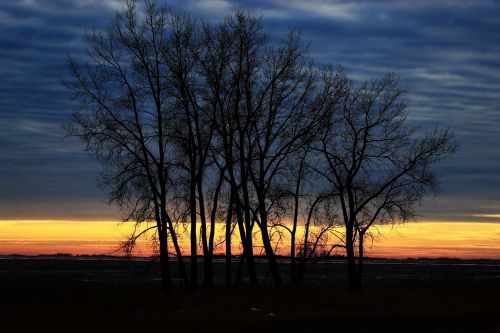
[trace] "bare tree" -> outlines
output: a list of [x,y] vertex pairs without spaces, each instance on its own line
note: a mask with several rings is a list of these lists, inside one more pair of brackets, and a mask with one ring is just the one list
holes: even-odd
[[[182,283],[196,287],[198,282],[198,259],[200,244],[202,249],[205,287],[212,287],[216,222],[225,222],[226,286],[238,285],[245,264],[251,285],[258,285],[254,254],[254,235],[260,236],[272,279],[277,286],[284,284],[275,254],[277,243],[273,236],[282,236],[283,227],[290,233],[291,281],[303,279],[306,264],[330,235],[337,239],[326,252],[345,246],[348,260],[349,283],[352,288],[360,287],[365,237],[373,225],[411,220],[422,196],[436,188],[437,178],[430,166],[455,151],[453,136],[448,130],[437,130],[421,137],[406,121],[405,104],[400,101],[402,91],[393,75],[358,85],[349,80],[342,69],[329,66],[316,70],[299,33],[291,30],[281,43],[271,44],[258,19],[240,11],[213,26],[185,15],[173,15],[165,8],[146,0],[143,12],[138,10],[134,2],[128,2],[105,31],[88,34],[87,60],[82,64],[68,58],[72,79],[65,84],[80,103],[67,127],[68,134],[79,137],[104,165],[101,184],[110,189],[110,201],[119,205],[125,213],[124,220],[136,222],[135,230],[123,246],[130,251],[142,235],[151,232],[158,241],[163,285],[165,291],[171,287],[169,248],[174,247]],[[175,221],[189,229],[190,249],[190,279],[185,266]],[[239,235],[243,250],[236,280],[232,275],[231,237],[234,231]],[[344,242],[340,245],[335,227],[340,220],[344,230]],[[296,231],[301,223],[305,227],[301,245]]]
[[232,24],[232,20],[228,18],[225,22],[215,26],[204,24],[202,35],[202,49],[200,55],[200,75],[204,80],[206,88],[203,94],[208,120],[215,131],[210,150],[212,162],[217,166],[218,172],[229,186],[230,193],[227,208],[225,239],[226,243],[226,286],[231,287],[231,240],[233,217],[236,218],[238,228],[251,283],[257,286],[257,277],[255,269],[253,254],[253,247],[251,235],[251,223],[245,223],[244,206],[240,191],[239,170],[239,161],[238,152],[235,148],[236,132],[236,121],[240,106],[241,92],[237,83],[241,81],[242,71],[236,57],[237,43],[236,45],[237,31]]
[[[73,80],[66,82],[67,89],[81,102],[68,125],[68,134],[79,137],[86,145],[87,151],[95,153],[104,165],[102,184],[110,188],[110,201],[117,204],[128,213],[124,220],[137,222],[155,221],[159,244],[163,290],[170,289],[171,281],[168,252],[170,239],[175,248],[182,280],[186,285],[187,277],[180,247],[169,210],[172,203],[170,199],[171,188],[172,143],[167,132],[174,117],[170,106],[175,100],[169,90],[168,74],[171,70],[162,58],[170,34],[168,10],[147,1],[143,12],[139,13],[134,2],[128,2],[104,32],[95,32],[88,35],[87,61],[80,65],[73,58],[69,58],[69,67]],[[134,243],[139,234],[133,234],[130,240]]]
[[[254,223],[258,225],[273,281],[278,286],[283,283],[277,263],[268,229],[273,225],[269,222],[282,195],[282,183],[287,181],[283,175],[287,165],[286,161],[307,143],[311,133],[318,124],[319,114],[314,104],[316,72],[312,69],[307,54],[307,48],[301,42],[299,33],[291,31],[282,45],[275,47],[253,47],[250,53],[244,49],[239,51],[240,64],[244,74],[238,85],[242,91],[239,112],[237,119],[237,128],[241,183],[246,223]],[[245,45],[247,18],[238,14],[234,23],[241,27],[240,45]]]
[[[401,99],[403,90],[398,87],[398,79],[391,73],[380,79],[367,81],[359,85],[347,80],[341,87],[341,98],[329,111],[316,148],[322,154],[322,159],[315,168],[331,186],[338,196],[338,209],[345,228],[345,242],[348,265],[349,288],[359,288],[361,284],[361,269],[364,237],[372,225],[410,221],[415,215],[415,208],[426,193],[436,190],[438,182],[436,174],[431,168],[434,163],[451,155],[456,149],[453,133],[448,130],[436,130],[419,136],[417,128],[409,125],[406,119],[406,105]],[[357,243],[359,252],[359,267],[356,269],[355,247]]]
[[[319,124],[319,112],[314,104],[316,91],[315,80],[316,71],[312,70],[306,47],[302,44],[298,33],[291,31],[283,43],[277,47],[269,46],[267,37],[262,31],[260,20],[240,11],[217,26],[204,25],[203,48],[200,59],[201,75],[205,83],[205,106],[215,133],[213,141],[213,159],[225,173],[224,177],[230,186],[231,196],[230,213],[235,215],[250,279],[252,284],[257,284],[253,254],[253,243],[252,234],[256,224],[259,228],[272,276],[276,285],[282,285],[282,280],[275,257],[268,229],[273,226],[268,222],[283,192],[281,183],[286,182],[284,175],[288,159],[310,140],[312,129]],[[227,218],[227,231],[233,218]]]
[[[334,224],[334,219],[320,213],[321,206],[335,197],[335,191],[320,185],[316,175],[313,171],[314,162],[317,157],[314,153],[315,138],[307,136],[301,141],[302,146],[291,153],[283,171],[287,175],[284,182],[285,200],[291,200],[290,207],[292,211],[289,215],[292,222],[290,227],[281,224],[290,234],[290,258],[291,264],[290,277],[292,282],[300,282],[304,275],[306,262],[314,255],[317,246],[323,236]],[[316,71],[315,77],[317,81],[314,88],[311,101],[308,107],[318,122],[312,127],[305,126],[306,130],[321,129],[325,121],[324,116],[338,101],[341,95],[342,88],[345,83],[345,77],[340,69],[336,69],[330,65]],[[297,265],[297,231],[300,223],[305,227],[300,252],[300,265]],[[318,233],[316,238],[312,237],[310,231],[313,220],[327,227],[323,231]],[[328,210],[323,210],[323,213],[328,213]]]
[[[187,184],[186,198],[190,219],[191,259],[190,281],[192,289],[197,287],[197,252],[198,214],[201,224],[203,250],[206,258],[208,258],[207,225],[203,183],[204,173],[211,139],[212,127],[203,120],[202,106],[200,81],[197,76],[197,64],[199,56],[199,33],[197,23],[187,15],[175,15],[170,18],[171,37],[163,51],[163,58],[170,69],[169,81],[172,94],[176,99],[173,109],[176,114],[176,124],[173,137],[179,157],[178,164],[186,174]],[[210,277],[205,273],[206,279]]]
[[[294,177],[295,181],[294,188],[290,192],[293,203],[292,202],[293,211],[292,224],[291,228],[285,227],[290,233],[290,279],[292,283],[297,282],[297,274],[296,251],[297,246],[296,243],[297,230],[299,222],[300,208],[301,199],[305,196],[304,190],[305,184],[304,184],[307,174],[308,169],[307,166],[307,159],[309,151],[308,149],[304,149],[300,155],[298,161],[292,161],[298,164],[298,168],[295,173]],[[292,168],[293,171],[296,168]]]

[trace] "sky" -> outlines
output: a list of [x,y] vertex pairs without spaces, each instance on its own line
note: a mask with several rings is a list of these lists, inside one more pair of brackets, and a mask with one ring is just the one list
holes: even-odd
[[[419,213],[424,221],[500,222],[500,3],[496,1],[323,1],[277,0],[255,1],[195,0],[165,1],[170,7],[215,22],[239,9],[261,17],[265,31],[271,33],[271,40],[279,40],[289,27],[301,28],[304,40],[311,42],[311,54],[318,66],[329,62],[343,65],[352,77],[359,80],[382,76],[386,72],[395,72],[408,92],[405,97],[408,103],[409,121],[421,124],[423,130],[448,126],[456,132],[459,150],[453,158],[436,166],[442,181],[440,196],[425,199]],[[68,120],[75,102],[71,100],[60,82],[68,76],[66,61],[67,53],[81,60],[85,47],[85,32],[104,28],[123,2],[115,0],[1,0],[0,5],[0,220],[118,220],[120,216],[115,207],[106,205],[106,194],[95,185],[101,168],[95,157],[84,153],[82,144],[73,139],[64,138],[63,123]]]
[[[421,222],[395,226],[379,226],[373,233],[374,238],[365,243],[366,255],[370,257],[401,258],[452,258],[475,259],[483,258],[492,259],[500,259],[500,223],[477,223],[472,234],[470,223],[458,222]],[[115,221],[33,220],[0,221],[0,255],[11,254],[34,255],[60,253],[78,255],[123,255],[119,245],[133,229],[133,224],[119,224]],[[155,253],[149,241],[141,238],[134,251],[134,255],[149,256]],[[215,254],[224,254],[225,244],[219,240],[224,238],[225,225],[219,224],[215,234],[216,243]],[[277,254],[289,255],[289,234],[285,233],[280,242],[274,243]],[[178,234],[180,245],[184,253],[190,253],[189,230]],[[236,232],[233,236],[232,250],[233,255],[243,252]],[[254,241],[254,253],[263,255],[264,251],[260,237],[255,234]],[[337,239],[331,234],[323,249],[327,252]],[[305,231],[303,226],[298,226],[297,233],[300,242]],[[331,254],[344,254],[342,249],[336,249]],[[318,231],[313,228],[312,232]]]

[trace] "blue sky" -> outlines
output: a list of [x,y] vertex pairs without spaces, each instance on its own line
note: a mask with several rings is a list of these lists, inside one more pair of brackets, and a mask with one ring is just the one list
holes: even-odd
[[[406,96],[411,121],[421,123],[423,129],[438,126],[450,127],[456,131],[459,151],[452,159],[438,165],[442,181],[442,191],[438,197],[426,199],[420,211],[423,220],[500,220],[499,218],[477,216],[500,214],[500,1],[451,1],[287,1],[274,0],[262,1],[186,0],[182,1],[162,1],[177,9],[214,22],[240,8],[262,17],[264,28],[275,41],[291,26],[301,29],[305,40],[311,42],[311,54],[318,65],[329,62],[342,64],[351,76],[359,80],[380,76],[389,71],[397,73],[408,92]],[[71,139],[65,139],[61,124],[69,118],[73,103],[59,81],[68,76],[65,59],[68,52],[77,58],[83,56],[86,31],[104,28],[123,2],[116,0],[3,0],[0,6],[0,219],[22,218],[119,219],[116,209],[106,205],[106,195],[95,186],[100,167],[93,157],[85,154],[81,144]]]

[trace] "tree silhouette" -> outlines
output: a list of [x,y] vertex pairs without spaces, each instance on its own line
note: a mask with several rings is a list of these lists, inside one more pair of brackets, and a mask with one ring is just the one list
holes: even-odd
[[[318,136],[316,149],[323,158],[314,168],[330,184],[338,202],[338,211],[345,228],[345,242],[348,265],[349,287],[360,288],[364,239],[371,226],[375,224],[383,224],[408,221],[414,218],[416,206],[425,194],[436,189],[438,182],[436,174],[430,167],[436,162],[448,157],[456,148],[453,133],[448,130],[435,130],[419,137],[416,128],[408,125],[405,103],[401,99],[403,90],[398,87],[398,80],[392,73],[382,78],[368,81],[358,85],[345,78],[339,92],[339,99],[328,112],[322,132]],[[355,243],[358,247],[358,269],[355,262]]]
[[[140,234],[151,228],[156,230],[159,244],[163,289],[168,290],[171,284],[168,250],[168,240],[172,241],[175,249],[183,282],[187,284],[188,280],[180,247],[175,230],[169,206],[172,202],[171,193],[172,151],[174,144],[168,132],[175,116],[170,105],[175,101],[169,89],[170,85],[167,73],[171,71],[164,59],[163,52],[169,45],[169,16],[166,9],[147,2],[142,16],[139,16],[134,2],[127,2],[125,7],[114,19],[104,32],[93,32],[88,35],[87,62],[80,64],[70,56],[68,63],[73,80],[65,82],[68,89],[80,103],[67,127],[69,135],[78,136],[86,145],[86,150],[95,153],[105,168],[100,183],[110,189],[110,201],[119,205],[126,214],[125,221],[135,221],[139,223],[147,223],[148,227],[131,236],[129,245],[133,245]],[[155,223],[150,227],[150,221]]]
[[[271,43],[259,19],[240,11],[217,24],[210,24],[183,14],[176,14],[148,0],[140,12],[134,2],[128,2],[104,31],[88,34],[87,59],[81,64],[69,57],[69,67],[72,79],[64,83],[79,103],[67,127],[68,134],[80,138],[104,165],[100,184],[110,190],[110,202],[120,206],[127,221],[136,222],[136,228],[123,246],[130,252],[142,234],[152,231],[158,240],[163,290],[168,290],[172,285],[169,251],[173,245],[182,284],[196,288],[198,283],[198,256],[203,255],[203,285],[208,288],[212,287],[216,222],[224,223],[225,260],[226,266],[225,283],[228,288],[239,285],[245,264],[250,284],[259,284],[254,254],[254,235],[259,235],[274,285],[281,286],[284,282],[275,251],[273,232],[287,229],[290,237],[291,282],[303,280],[306,264],[331,235],[335,236],[327,253],[338,247],[346,248],[350,288],[360,287],[365,237],[373,225],[409,221],[415,216],[415,208],[425,194],[436,189],[437,177],[431,166],[455,151],[454,135],[448,130],[436,130],[422,136],[406,120],[406,105],[401,100],[402,91],[394,74],[355,85],[340,67],[315,68],[298,31],[290,30],[280,43]],[[186,267],[176,226],[179,220],[189,230],[190,268]],[[231,235],[238,233],[243,251],[236,277],[232,275]],[[303,239],[297,233],[300,223],[304,226]],[[343,227],[343,236],[333,229],[339,225]]]

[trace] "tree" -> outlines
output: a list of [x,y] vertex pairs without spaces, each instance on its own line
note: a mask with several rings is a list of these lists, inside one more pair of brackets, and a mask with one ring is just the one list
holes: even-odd
[[163,54],[168,45],[170,30],[168,13],[166,7],[157,7],[153,2],[146,2],[144,12],[140,16],[134,2],[128,2],[124,8],[114,19],[104,32],[93,32],[88,35],[87,62],[79,65],[73,58],[69,57],[69,68],[73,79],[66,82],[67,88],[80,103],[67,126],[68,134],[80,138],[86,145],[86,150],[95,153],[105,168],[100,183],[110,189],[110,202],[118,204],[126,213],[124,220],[139,223],[154,221],[154,225],[131,236],[129,245],[133,245],[138,237],[147,230],[154,229],[158,236],[163,290],[167,290],[172,286],[168,252],[170,239],[176,251],[181,277],[184,283],[188,282],[181,251],[177,238],[170,210],[173,203],[171,199],[173,142],[168,132],[174,118],[171,106],[176,100],[169,89],[169,74],[172,70],[164,60]]
[[[215,133],[214,159],[224,161],[219,164],[227,174],[226,178],[231,190],[231,215],[234,211],[252,285],[257,283],[253,261],[253,245],[252,234],[256,224],[259,228],[263,245],[275,285],[282,285],[282,280],[276,260],[269,231],[272,226],[269,221],[276,203],[282,195],[281,184],[286,181],[284,175],[288,160],[311,138],[310,134],[318,123],[319,112],[314,108],[315,86],[315,72],[312,68],[307,53],[307,48],[302,44],[299,33],[291,31],[282,44],[276,47],[268,45],[268,38],[262,31],[260,20],[240,11],[216,27],[204,26],[204,49],[201,66],[206,85],[207,107],[210,111]],[[231,221],[227,218],[227,231]]]
[[[258,285],[254,254],[254,235],[260,235],[274,285],[281,286],[283,281],[276,257],[273,236],[277,226],[284,226],[290,234],[291,279],[299,282],[304,275],[305,266],[329,235],[340,236],[331,230],[339,223],[344,227],[344,244],[333,244],[328,252],[339,246],[346,248],[350,286],[354,288],[360,286],[365,236],[373,225],[411,220],[415,214],[414,209],[424,194],[436,188],[437,178],[430,166],[455,151],[453,135],[449,130],[438,130],[419,137],[416,129],[407,125],[405,106],[400,100],[402,92],[394,75],[356,85],[338,67],[315,68],[299,33],[291,29],[281,43],[271,44],[258,19],[240,11],[218,24],[208,24],[187,15],[175,14],[148,0],[140,13],[134,2],[127,2],[105,31],[88,34],[87,60],[81,65],[70,57],[69,66],[72,78],[65,84],[79,103],[67,127],[68,134],[80,138],[104,165],[100,184],[110,189],[110,202],[118,204],[124,213],[124,220],[136,222],[136,229],[123,246],[130,251],[142,235],[152,231],[158,239],[163,289],[171,287],[169,248],[174,247],[182,283],[195,288],[198,282],[198,258],[200,243],[202,249],[205,287],[212,287],[216,223],[221,220],[225,225],[226,286],[238,285],[245,263],[251,285]],[[176,226],[179,220],[189,229],[190,251],[190,279],[187,274]],[[244,250],[236,278],[232,276],[231,237],[235,230]],[[302,244],[298,244],[297,231],[300,223],[305,227]],[[287,220],[293,221],[290,227],[284,225]]]
[[[241,27],[235,25],[233,18],[228,18],[222,23],[215,26],[203,24],[202,42],[203,46],[200,55],[200,75],[204,80],[206,89],[203,93],[205,105],[210,123],[214,130],[214,137],[210,148],[212,161],[217,167],[219,173],[229,186],[229,202],[227,206],[227,216],[225,220],[226,264],[226,286],[231,287],[231,240],[233,216],[236,220],[249,276],[252,285],[258,285],[253,255],[252,228],[249,217],[249,207],[244,205],[240,190],[241,186],[240,178],[243,173],[239,171],[242,162],[238,155],[240,151],[235,147],[237,139],[237,123],[240,111],[241,90],[239,86],[243,73],[242,66],[237,57],[238,51],[247,46],[237,44]],[[251,23],[247,21],[247,30],[252,30],[256,22],[255,20]],[[246,39],[254,43],[252,33],[247,33]]]
[[[248,207],[245,219],[258,225],[272,277],[277,286],[283,285],[282,278],[278,267],[269,233],[270,223],[277,204],[283,194],[282,184],[287,182],[283,172],[291,165],[285,163],[309,141],[310,135],[318,125],[319,113],[314,104],[316,72],[311,67],[307,53],[307,48],[302,45],[299,34],[291,31],[282,45],[275,47],[261,47],[251,48],[251,52],[240,52],[243,73],[242,80],[238,83],[242,91],[240,105],[240,112],[237,118],[237,133],[239,141],[237,145],[239,151],[241,182],[244,206]],[[240,15],[236,17],[237,24],[244,27],[246,18]],[[242,38],[243,45],[247,42]],[[245,38],[246,33],[240,35]]]
[[[321,185],[314,172],[314,162],[317,156],[313,154],[317,139],[312,134],[301,141],[302,145],[287,158],[285,167],[286,179],[284,183],[282,199],[292,201],[290,206],[292,211],[291,216],[291,227],[281,224],[290,234],[290,277],[292,282],[302,282],[306,264],[315,253],[319,243],[335,224],[335,220],[330,213],[331,209],[320,209],[331,206],[332,199],[336,199],[336,192]],[[321,130],[325,125],[325,114],[337,104],[346,81],[342,71],[336,69],[332,66],[326,66],[319,70],[315,70],[315,78],[316,82],[308,108],[314,116],[315,122],[314,126],[304,126],[307,131]],[[299,266],[297,262],[297,228],[300,222],[304,227],[304,233],[299,253],[300,259]],[[314,221],[323,226],[317,235],[312,236],[311,227]]]
[[[392,74],[388,74],[382,78],[368,81],[358,85],[346,79],[344,84],[339,87],[340,99],[328,111],[322,132],[318,136],[316,150],[323,158],[314,168],[330,185],[338,197],[338,210],[345,229],[345,242],[348,265],[349,288],[358,289],[361,285],[361,279],[364,239],[367,233],[373,225],[408,221],[414,218],[416,207],[424,195],[437,189],[438,179],[431,166],[454,152],[456,148],[453,134],[449,129],[437,130],[419,136],[418,128],[409,125],[407,120],[406,105],[401,99],[403,92],[398,86],[398,79]],[[358,250],[358,267],[356,267],[355,248],[357,243]]]

